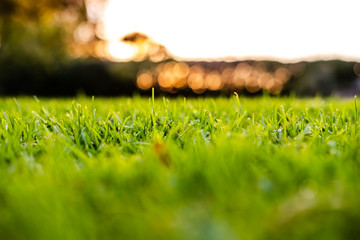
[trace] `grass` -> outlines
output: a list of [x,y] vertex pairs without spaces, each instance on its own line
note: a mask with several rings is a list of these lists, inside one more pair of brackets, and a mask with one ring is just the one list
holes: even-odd
[[0,102],[0,239],[355,239],[360,237],[360,139],[357,100],[330,99],[262,98],[239,98],[236,94],[233,98],[201,99],[155,99],[139,98],[92,99],[80,98],[74,101],[68,99],[4,98]]

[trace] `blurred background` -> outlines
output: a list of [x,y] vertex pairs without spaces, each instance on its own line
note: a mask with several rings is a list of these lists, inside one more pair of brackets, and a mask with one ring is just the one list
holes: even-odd
[[355,1],[302,1],[285,2],[281,0],[267,1],[263,0],[249,1],[189,1],[141,0],[127,1],[105,0],[0,0],[0,96],[32,95],[43,96],[74,96],[79,95],[111,96],[140,94],[147,95],[153,86],[158,94],[173,95],[229,95],[235,91],[247,95],[269,94],[274,95],[294,93],[298,96],[331,95],[350,97],[360,93],[360,51],[357,10],[360,4]]

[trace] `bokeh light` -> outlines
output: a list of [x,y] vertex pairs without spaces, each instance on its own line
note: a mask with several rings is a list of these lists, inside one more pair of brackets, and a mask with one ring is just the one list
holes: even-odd
[[84,22],[79,25],[74,32],[74,40],[79,43],[84,43],[89,42],[93,40],[95,36],[95,33],[93,24],[86,22]]
[[132,60],[132,59],[135,54],[135,49],[131,46],[125,43],[117,41],[112,41],[107,43],[107,46],[108,58],[113,61],[128,61]]
[[146,71],[139,73],[137,77],[137,81],[136,82],[138,87],[142,90],[147,90],[153,87],[154,81],[152,73],[149,71]]
[[137,78],[137,87],[142,90],[147,90],[154,86],[159,86],[163,91],[173,93],[186,88],[190,89],[195,93],[199,94],[208,91],[240,91],[244,89],[250,93],[255,93],[261,90],[265,90],[273,94],[279,94],[293,75],[289,69],[291,65],[284,65],[277,67],[270,68],[265,62],[245,62],[235,63],[229,62],[220,64],[193,63],[171,61],[159,63],[153,70],[141,71]]
[[209,73],[208,73],[205,78],[205,82],[207,89],[214,91],[219,90],[221,89],[223,84],[223,79],[222,81],[221,76],[217,71],[213,71]]

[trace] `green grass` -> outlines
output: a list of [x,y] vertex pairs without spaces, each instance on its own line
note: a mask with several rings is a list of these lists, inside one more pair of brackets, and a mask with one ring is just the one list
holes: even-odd
[[5,98],[0,100],[0,239],[290,239],[355,239],[360,237],[360,126],[356,100],[331,99],[262,98],[244,98],[235,96],[231,98],[203,99],[164,99],[130,98],[96,99],[79,98],[75,101],[64,99]]

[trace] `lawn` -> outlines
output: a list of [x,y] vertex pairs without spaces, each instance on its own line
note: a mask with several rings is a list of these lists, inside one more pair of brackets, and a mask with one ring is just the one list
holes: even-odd
[[304,100],[293,97],[270,97],[248,98],[235,96],[228,98],[173,98],[83,98],[73,99],[2,98],[0,104],[0,239],[208,239],[355,239],[360,237],[360,125],[357,99],[313,98]]

